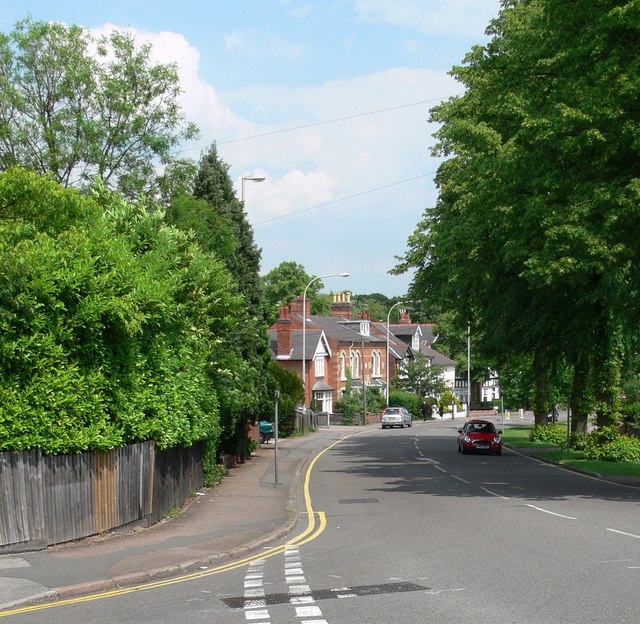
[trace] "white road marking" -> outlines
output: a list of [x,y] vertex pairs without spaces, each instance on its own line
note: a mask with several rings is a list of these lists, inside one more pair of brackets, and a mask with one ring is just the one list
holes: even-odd
[[493,496],[506,500],[509,500],[509,498],[496,493],[484,487],[481,487],[479,488]]
[[550,511],[530,504],[527,505],[527,506],[539,511],[555,516],[571,520],[577,520],[577,518]]
[[322,615],[321,609],[318,606],[314,605],[313,606],[309,606],[295,607],[296,617],[321,617]]
[[471,482],[468,481],[462,478],[455,475],[451,475],[452,477],[453,478],[462,482],[466,484],[471,485]]
[[640,536],[611,528],[606,528],[606,530],[614,533],[637,539],[640,539]]
[[294,606],[295,612],[297,618],[315,618],[312,620],[303,620],[301,624],[327,624],[326,620],[321,620],[315,619],[323,616],[320,607],[315,604],[315,600],[305,578],[298,549],[292,548],[284,550],[285,560],[285,577],[286,581],[289,586],[289,603]]
[[263,582],[265,560],[256,560],[249,565],[244,581],[244,612],[246,621],[256,622],[259,621],[265,623],[270,621],[270,614],[267,608],[265,592]]

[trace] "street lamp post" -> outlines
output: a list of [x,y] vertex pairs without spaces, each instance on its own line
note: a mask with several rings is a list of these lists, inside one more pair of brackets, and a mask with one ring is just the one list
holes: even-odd
[[313,283],[319,279],[331,277],[348,277],[350,273],[346,272],[334,273],[317,276],[310,280],[306,286],[303,293],[302,317],[302,372],[303,394],[303,411],[306,412],[306,294],[308,289],[311,285]]
[[[242,177],[241,182],[241,200],[244,208],[245,180],[256,182],[263,182],[266,178],[263,176],[255,176],[251,173],[250,175]],[[241,464],[242,463],[246,462],[248,456],[247,441],[247,419],[245,414],[243,421],[244,425],[243,440],[243,451]],[[276,438],[276,446],[277,444],[277,436]],[[276,475],[276,482],[277,480],[277,473]]]
[[401,301],[396,303],[389,309],[387,317],[387,331],[386,354],[386,406],[389,407],[389,363],[390,341],[390,318],[391,312],[396,306],[404,304],[405,302]]
[[259,182],[263,182],[266,178],[263,176],[255,176],[252,174],[242,177],[241,184],[241,200],[244,205],[245,189],[245,181]]

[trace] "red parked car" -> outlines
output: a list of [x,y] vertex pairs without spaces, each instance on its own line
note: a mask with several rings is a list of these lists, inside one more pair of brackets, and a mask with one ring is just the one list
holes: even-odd
[[462,428],[458,430],[458,451],[464,454],[470,452],[483,451],[500,455],[502,451],[502,440],[500,436],[502,432],[497,430],[495,426],[491,421],[475,419],[466,422]]

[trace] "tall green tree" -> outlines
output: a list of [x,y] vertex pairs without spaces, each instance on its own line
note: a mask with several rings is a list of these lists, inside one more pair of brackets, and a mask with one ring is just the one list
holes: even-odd
[[246,423],[271,414],[273,395],[269,391],[271,376],[269,369],[270,355],[268,346],[261,280],[259,275],[261,252],[256,243],[242,203],[235,195],[227,164],[218,156],[217,149],[214,143],[201,157],[193,185],[193,197],[180,196],[173,199],[165,217],[176,226],[192,231],[202,247],[216,254],[233,278],[232,292],[240,296],[244,304],[233,327],[227,332],[221,343],[227,355],[227,368],[218,375],[216,382],[221,408],[223,430],[221,451],[225,453],[238,453],[244,456],[247,451]]
[[293,261],[284,261],[261,278],[264,290],[264,297],[268,318],[272,323],[277,319],[279,306],[288,305],[291,300],[297,297],[302,297],[307,287],[306,298],[309,302],[312,314],[328,314],[330,302],[319,293],[324,287],[322,280],[318,279],[309,285],[314,276],[307,274],[303,266]]
[[443,368],[436,365],[432,365],[428,358],[418,353],[412,358],[405,360],[402,364],[401,369],[401,373],[393,379],[392,388],[414,393],[422,398],[433,397],[442,393],[448,387],[444,381]]
[[627,236],[637,234],[638,176],[634,163],[638,156],[638,110],[631,92],[640,85],[637,49],[640,25],[637,2],[607,0],[575,2],[570,11],[558,0],[508,0],[489,30],[490,44],[475,47],[452,73],[466,88],[466,93],[434,108],[431,119],[440,123],[436,153],[447,158],[438,171],[439,198],[435,207],[428,210],[409,241],[409,250],[397,270],[417,269],[411,292],[437,298],[461,328],[470,321],[476,329],[476,346],[499,367],[511,359],[530,355],[535,388],[533,399],[537,422],[546,418],[556,372],[564,361],[573,367],[574,426],[585,426],[587,413],[596,407],[601,425],[615,414],[623,332],[636,332],[636,312],[627,305],[629,294],[637,291],[638,245]]
[[187,123],[178,103],[180,87],[176,64],[160,64],[152,61],[150,44],[138,46],[132,36],[117,31],[96,39],[86,29],[57,22],[38,22],[29,17],[18,22],[9,34],[0,33],[0,171],[19,164],[41,174],[48,174],[64,186],[88,186],[95,177],[100,178],[107,188],[116,189],[131,197],[157,193],[157,167],[177,161],[174,151],[184,139],[193,138],[198,134],[195,124]]

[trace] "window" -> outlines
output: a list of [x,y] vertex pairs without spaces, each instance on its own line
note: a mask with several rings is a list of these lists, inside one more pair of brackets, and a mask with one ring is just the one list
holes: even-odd
[[381,355],[379,351],[373,351],[372,354],[372,376],[377,377],[381,376]]
[[315,377],[323,377],[325,373],[325,360],[324,355],[315,357]]
[[412,337],[412,348],[414,351],[418,351],[420,346],[419,336],[417,330]]
[[346,380],[346,357],[344,352],[341,352],[340,355],[339,363],[340,369],[340,378],[342,381]]
[[360,376],[360,355],[357,351],[353,353],[353,377],[356,378]]

